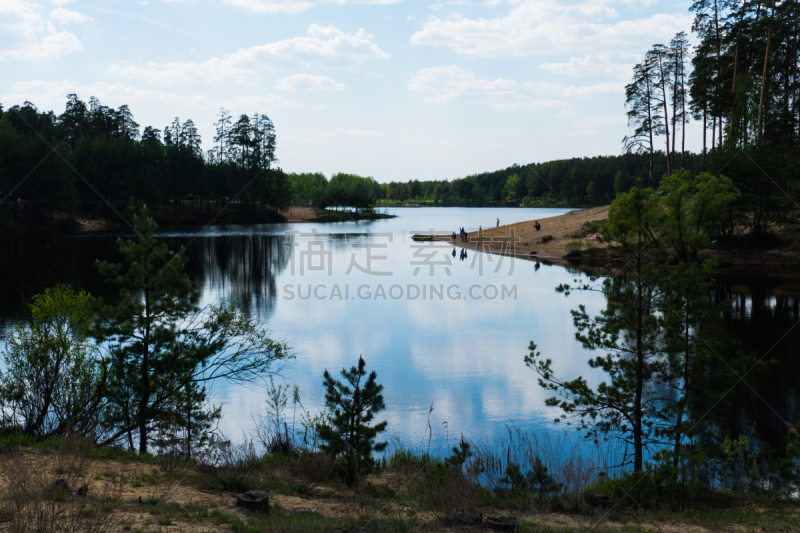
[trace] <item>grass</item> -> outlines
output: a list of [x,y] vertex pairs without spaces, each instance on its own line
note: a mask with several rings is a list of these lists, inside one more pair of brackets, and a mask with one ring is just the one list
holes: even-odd
[[581,240],[575,240],[567,242],[565,246],[568,252],[571,251],[579,251],[584,248],[585,243]]
[[[581,532],[596,531],[640,532],[661,530],[676,531],[693,527],[699,530],[800,531],[800,504],[794,501],[757,495],[745,496],[706,491],[698,494],[688,509],[646,504],[646,510],[632,505],[619,505],[598,525],[599,512],[584,504],[582,491],[599,487],[594,463],[571,452],[564,441],[512,432],[498,447],[473,446],[462,467],[444,458],[397,448],[382,458],[379,471],[352,487],[339,482],[330,463],[319,461],[319,454],[303,453],[275,456],[252,455],[250,446],[232,447],[226,460],[215,463],[214,473],[200,464],[184,465],[176,473],[185,484],[179,497],[170,495],[138,499],[128,492],[138,484],[138,494],[155,494],[154,489],[170,483],[170,475],[152,457],[121,454],[118,461],[105,458],[109,455],[89,448],[46,445],[0,455],[0,481],[8,488],[8,479],[37,480],[38,485],[0,494],[0,520],[18,531],[42,530],[33,520],[47,510],[55,520],[71,520],[71,531],[156,531],[179,530],[256,533],[267,532],[298,532],[383,531],[387,532],[484,531],[457,527],[451,520],[456,509],[467,507],[478,509],[486,516],[517,516],[522,532],[567,531]],[[511,491],[503,480],[508,462],[530,464],[532,457],[540,457],[561,487],[544,501],[537,501],[532,493]],[[220,475],[230,471],[247,472],[251,486],[285,496],[283,508],[273,497],[271,514],[254,513],[234,508],[235,494],[217,487]],[[66,473],[71,487],[79,486],[83,475],[99,484],[111,484],[119,490],[105,494],[93,493],[89,499],[78,498],[52,485],[56,468]],[[31,467],[30,456],[45,461],[47,477]],[[36,513],[20,513],[28,508]]]
[[542,237],[541,241],[543,244],[549,242],[553,240],[555,238],[551,235],[547,235]]

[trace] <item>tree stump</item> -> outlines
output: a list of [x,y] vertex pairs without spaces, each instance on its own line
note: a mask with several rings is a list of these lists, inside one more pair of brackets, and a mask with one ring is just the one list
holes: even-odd
[[516,517],[487,517],[484,522],[484,525],[492,530],[504,532],[518,532],[518,525]]
[[268,513],[270,512],[269,499],[269,493],[258,490],[252,490],[238,495],[236,505],[238,507],[258,512]]
[[482,512],[472,509],[458,509],[455,513],[453,519],[455,523],[463,525],[480,525],[482,522]]

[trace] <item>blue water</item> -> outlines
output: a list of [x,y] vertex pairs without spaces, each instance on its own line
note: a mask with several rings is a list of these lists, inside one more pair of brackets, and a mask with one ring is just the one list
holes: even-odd
[[[412,242],[411,235],[435,230],[450,233],[464,227],[469,231],[523,221],[538,218],[547,229],[547,218],[565,213],[567,209],[503,208],[398,208],[386,210],[398,218],[330,224],[305,223],[170,229],[161,230],[160,237],[172,250],[184,245],[189,257],[188,274],[201,290],[203,304],[235,298],[247,314],[263,323],[272,336],[289,344],[296,358],[282,369],[277,381],[299,386],[303,406],[313,414],[324,409],[323,371],[335,372],[356,364],[360,354],[383,385],[386,409],[379,419],[388,420],[387,437],[405,446],[442,453],[461,436],[491,445],[512,424],[526,430],[552,431],[555,414],[543,406],[547,394],[537,385],[536,376],[522,361],[532,339],[565,377],[588,376],[587,354],[575,340],[570,311],[583,302],[591,313],[605,306],[602,296],[583,294],[565,297],[554,292],[555,287],[576,277],[564,268],[530,262],[469,251],[464,261],[449,243]],[[15,282],[0,286],[0,322],[7,324],[24,316],[19,294],[33,294],[57,282],[68,283],[105,298],[113,298],[115,288],[96,275],[95,258],[119,261],[116,232],[105,232],[66,237],[0,239],[3,275]],[[254,428],[253,418],[265,413],[265,388],[216,383],[211,401],[223,408],[220,430],[235,441]]]
[[[289,224],[280,226],[208,228],[209,233],[220,237],[238,235],[245,250],[260,239],[298,230],[304,234],[282,242],[284,269],[274,269],[275,294],[270,298],[254,295],[246,308],[265,319],[273,335],[290,344],[297,359],[281,374],[286,383],[299,386],[304,407],[313,413],[323,409],[322,376],[325,368],[333,372],[354,365],[361,354],[383,384],[389,435],[404,445],[442,452],[461,435],[490,444],[512,424],[524,429],[552,430],[554,415],[543,405],[547,395],[537,384],[535,374],[523,362],[530,341],[535,340],[543,354],[553,359],[556,371],[588,370],[587,354],[575,340],[570,310],[583,302],[590,311],[600,311],[605,301],[593,295],[567,298],[554,292],[555,287],[576,277],[561,267],[543,265],[537,271],[533,262],[470,252],[463,262],[450,244],[414,243],[409,236],[431,230],[451,232],[462,226],[471,231],[495,225],[497,217],[504,224],[564,214],[564,209],[401,208],[388,210],[399,218],[369,222],[332,224]],[[215,392],[215,402],[223,404],[222,430],[233,438],[252,427],[252,417],[264,412],[264,391],[221,386]],[[217,277],[200,281],[205,299],[210,302],[229,297],[247,298],[242,281],[224,284]],[[370,273],[351,266],[352,260],[366,270],[368,253],[385,259],[373,259]],[[309,271],[308,249],[312,251],[312,266],[325,269]],[[437,263],[431,276],[430,263]]]
[[[289,343],[296,358],[280,371],[279,382],[299,386],[304,408],[313,413],[323,410],[322,374],[355,365],[361,354],[384,387],[388,439],[408,447],[442,453],[461,436],[491,446],[513,425],[527,431],[553,432],[565,429],[551,421],[559,412],[545,407],[546,392],[537,385],[537,375],[523,364],[529,343],[535,341],[543,355],[552,359],[556,375],[565,380],[583,376],[593,385],[604,378],[590,370],[586,361],[593,356],[576,342],[570,311],[582,303],[592,315],[606,306],[600,294],[574,293],[568,297],[555,293],[555,287],[577,277],[565,268],[506,258],[471,252],[464,261],[449,243],[414,243],[410,236],[432,230],[450,233],[463,226],[469,231],[527,220],[539,219],[547,232],[547,218],[565,213],[567,209],[484,208],[389,208],[398,218],[365,222],[231,226],[162,230],[159,237],[172,249],[185,246],[189,259],[187,273],[200,289],[205,304],[234,298],[248,315],[262,323],[274,337]],[[758,395],[743,386],[736,394],[740,416],[730,431],[748,431],[753,416],[766,440],[776,446],[783,442],[786,420],[797,420],[800,331],[795,327],[800,311],[798,291],[760,278],[718,280],[713,289],[715,301],[733,301],[728,327],[730,337],[742,340],[744,353],[770,354],[782,363],[771,375],[751,376]],[[24,299],[57,283],[67,283],[113,301],[117,289],[98,276],[95,259],[119,261],[117,232],[104,232],[74,236],[28,235],[0,238],[0,336],[10,324],[24,317]],[[211,400],[224,409],[219,429],[237,441],[254,428],[253,418],[265,413],[265,387],[248,388],[217,383]],[[570,441],[579,441],[577,433],[570,429]],[[373,257],[371,269],[367,268],[368,253]]]

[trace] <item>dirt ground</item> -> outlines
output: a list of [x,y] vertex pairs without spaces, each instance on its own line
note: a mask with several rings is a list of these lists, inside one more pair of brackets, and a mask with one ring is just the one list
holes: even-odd
[[[247,522],[249,512],[235,507],[236,494],[199,489],[196,485],[202,483],[197,471],[176,469],[168,475],[155,464],[109,460],[83,460],[73,463],[62,461],[50,454],[23,450],[25,466],[2,464],[2,485],[8,484],[9,474],[23,474],[40,479],[46,484],[58,478],[66,478],[72,488],[87,484],[90,497],[110,494],[109,487],[113,487],[114,497],[122,502],[113,512],[106,531],[171,531],[193,533],[216,531],[244,531],[231,528],[230,518]],[[408,497],[394,497],[384,501],[371,500],[344,486],[329,487],[320,485],[302,495],[290,495],[272,491],[270,497],[271,504],[280,506],[287,514],[312,515],[333,519],[352,519],[370,517],[375,525],[383,518],[400,518],[411,515]],[[528,522],[534,531],[644,531],[704,533],[714,531],[744,531],[748,529],[733,523],[718,523],[708,527],[687,521],[618,515],[612,521],[605,510],[599,510],[588,515],[540,512],[487,511],[483,516],[515,516],[522,523]],[[440,513],[424,511],[414,513],[416,526],[407,531],[474,531],[454,526],[436,526]],[[373,485],[385,485],[400,495],[408,480],[390,473],[379,476],[371,476],[366,480]],[[201,506],[230,517],[227,523],[221,523],[213,516],[198,517],[196,510]],[[172,505],[173,511],[153,512],[155,499]],[[276,469],[276,476],[288,476],[285,472]]]
[[280,212],[280,214],[286,217],[288,222],[304,222],[319,215],[316,208],[304,206],[293,206]]
[[[517,255],[554,260],[560,260],[568,253],[567,242],[581,240],[586,248],[594,246],[593,236],[585,226],[586,222],[602,222],[608,219],[608,206],[572,211],[563,215],[539,220],[542,229],[537,231],[534,225],[534,220],[492,228],[485,228],[480,232],[468,233],[466,244],[457,237],[457,245],[471,249],[480,249],[496,253],[510,253]],[[542,242],[545,236],[553,237],[547,242]]]

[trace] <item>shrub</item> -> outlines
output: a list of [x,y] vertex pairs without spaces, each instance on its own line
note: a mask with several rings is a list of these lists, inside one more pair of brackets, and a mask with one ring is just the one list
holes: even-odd
[[236,492],[244,492],[258,488],[258,473],[263,461],[257,454],[252,440],[245,439],[242,444],[233,444],[229,441],[221,441],[214,444],[197,456],[198,470],[207,480],[209,485],[215,489]]
[[86,338],[93,317],[91,310],[91,297],[85,292],[76,293],[69,286],[59,285],[33,297],[30,307],[31,323],[17,325],[8,341],[8,348],[4,356],[5,370],[0,378],[0,403],[11,419],[5,422],[29,435],[38,437],[63,434],[68,430],[90,436],[97,427],[99,415],[104,406],[104,389],[107,373],[96,355],[97,347]]
[[568,251],[577,251],[581,250],[584,246],[585,243],[581,240],[575,240],[567,242],[565,246]]
[[541,241],[543,244],[549,242],[553,240],[555,238],[551,235],[547,235],[543,237],[542,237]]

